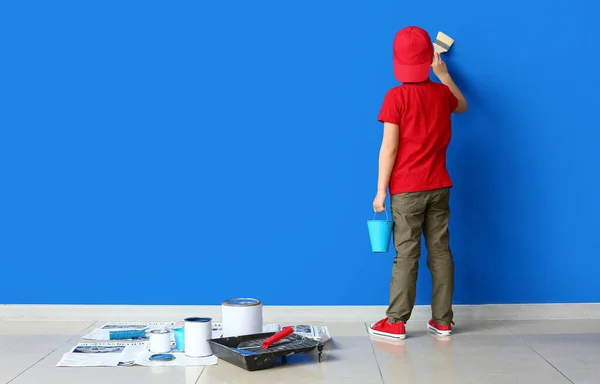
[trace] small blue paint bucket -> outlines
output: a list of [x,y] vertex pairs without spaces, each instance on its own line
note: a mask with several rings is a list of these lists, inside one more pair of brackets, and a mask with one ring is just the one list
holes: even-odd
[[174,335],[176,346],[176,350],[180,351],[184,351],[185,349],[185,332],[184,328],[177,328],[172,331],[174,331]]
[[391,235],[393,227],[393,221],[389,220],[389,216],[386,210],[386,220],[368,220],[367,223],[371,245],[372,253],[387,253],[389,250]]

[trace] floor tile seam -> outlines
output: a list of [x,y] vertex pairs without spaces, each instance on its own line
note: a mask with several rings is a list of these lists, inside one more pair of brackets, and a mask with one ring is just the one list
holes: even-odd
[[16,376],[8,381],[6,384],[9,384],[24,374],[58,350],[73,340],[79,337],[95,325],[97,323],[92,323],[75,335],[72,336],[67,340],[58,346],[42,357],[34,363],[21,372]]
[[509,332],[519,340],[532,351],[542,359],[551,367],[567,380],[572,384],[575,384],[572,380],[555,366],[539,352],[534,348],[524,339],[522,337],[515,333],[501,321],[499,321],[502,326]]
[[385,384],[385,381],[383,375],[375,349],[375,348],[371,340],[370,335],[368,329],[368,324],[363,322],[363,326],[365,327],[365,331],[373,354],[380,377],[381,383]]
[[200,379],[204,373],[206,369],[206,367],[205,365],[202,369],[201,373],[198,376],[195,382],[194,383],[194,384],[198,384]]

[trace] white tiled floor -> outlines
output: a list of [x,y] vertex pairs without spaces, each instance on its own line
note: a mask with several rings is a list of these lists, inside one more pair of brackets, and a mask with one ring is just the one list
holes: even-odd
[[585,384],[600,383],[600,320],[550,320],[546,321],[525,321],[458,323],[453,337],[444,339],[435,337],[424,331],[424,324],[413,322],[408,325],[408,337],[404,342],[390,343],[385,340],[369,338],[364,323],[339,323],[327,324],[335,340],[326,348],[323,361],[318,363],[315,355],[292,355],[285,366],[280,365],[265,371],[247,372],[222,361],[216,366],[188,368],[167,368],[161,369],[137,367],[119,368],[55,368],[61,356],[76,344],[83,332],[93,327],[93,322],[0,322],[0,383],[22,384],[31,383],[69,384],[74,383],[120,383],[251,384],[294,383],[335,384],[416,383],[431,384],[542,383],[547,384],[576,383]]

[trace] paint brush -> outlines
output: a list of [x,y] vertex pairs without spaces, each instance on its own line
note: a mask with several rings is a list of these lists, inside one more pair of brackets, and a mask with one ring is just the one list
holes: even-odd
[[448,52],[448,51],[453,44],[454,43],[454,39],[453,39],[447,35],[442,32],[438,32],[437,38],[436,39],[434,43],[434,49],[435,53],[443,53]]

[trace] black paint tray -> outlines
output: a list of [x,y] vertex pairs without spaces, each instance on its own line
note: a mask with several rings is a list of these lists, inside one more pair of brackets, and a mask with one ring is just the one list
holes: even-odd
[[[301,353],[308,353],[317,348],[320,362],[323,349],[323,344],[318,341],[314,340],[295,334],[290,335],[272,345],[267,349],[261,349],[262,342],[276,333],[272,332],[234,337],[221,338],[208,340],[211,346],[213,354],[217,357],[248,371],[255,371],[270,368],[273,366],[277,359],[282,358],[282,363],[286,364],[286,356]],[[242,343],[245,345],[243,350],[236,350]]]

